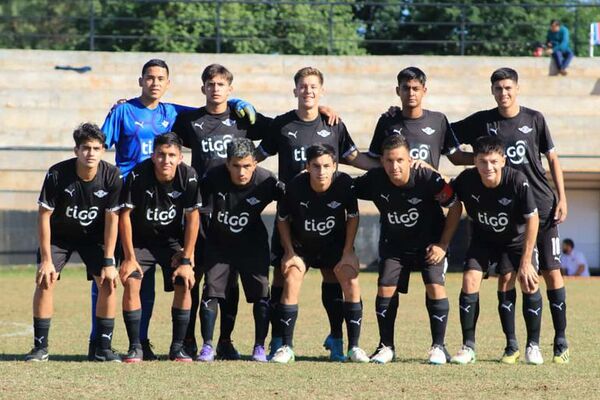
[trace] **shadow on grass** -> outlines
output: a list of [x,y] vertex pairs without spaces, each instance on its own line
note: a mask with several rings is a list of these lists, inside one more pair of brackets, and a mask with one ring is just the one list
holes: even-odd
[[[87,362],[87,355],[69,355],[59,354],[55,355],[50,353],[49,361],[72,362]],[[24,361],[25,357],[25,354],[14,354],[0,353],[0,362],[7,361]]]

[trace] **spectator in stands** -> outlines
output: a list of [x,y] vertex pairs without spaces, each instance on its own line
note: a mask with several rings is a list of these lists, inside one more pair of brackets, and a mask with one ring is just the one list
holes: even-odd
[[547,50],[555,62],[560,74],[564,76],[568,74],[566,70],[574,55],[569,45],[569,30],[564,26],[563,26],[559,20],[553,19],[550,24],[550,29],[548,30],[546,42],[547,42]]
[[570,276],[581,276],[588,277],[590,276],[588,264],[583,253],[574,249],[574,244],[573,240],[568,238],[563,240],[562,245],[562,254],[560,258],[561,259],[562,269],[564,274]]

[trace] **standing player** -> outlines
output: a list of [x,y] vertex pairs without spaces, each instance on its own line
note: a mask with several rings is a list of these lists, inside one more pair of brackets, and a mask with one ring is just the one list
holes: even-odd
[[[194,283],[194,273],[192,263],[194,249],[199,227],[199,208],[201,204],[198,186],[198,179],[194,169],[182,163],[181,141],[173,132],[155,137],[152,158],[143,162],[133,169],[127,179],[127,183],[123,192],[123,207],[119,224],[119,230],[124,256],[120,270],[120,276],[125,288],[123,299],[123,314],[129,340],[129,351],[122,361],[131,363],[142,361],[143,355],[139,332],[141,316],[140,288],[143,275],[146,271],[158,264],[162,267],[165,291],[175,291],[171,310],[173,325],[173,335],[168,358],[177,361],[193,361],[183,348],[183,342],[190,316],[191,300],[190,290]],[[171,267],[172,256],[183,249],[183,255],[176,268]]]
[[34,323],[34,347],[26,357],[26,361],[48,361],[48,337],[53,309],[53,295],[55,284],[63,268],[75,250],[86,265],[88,280],[95,280],[99,288],[99,296],[94,313],[100,339],[94,351],[93,359],[97,361],[122,361],[111,349],[116,309],[116,291],[117,273],[114,260],[118,223],[119,198],[122,182],[118,169],[101,159],[105,151],[105,136],[96,125],[85,123],[73,132],[75,158],[58,163],[49,169],[39,199],[38,232],[39,236],[38,267],[33,305]]
[[[464,344],[452,361],[459,364],[475,363],[475,332],[479,311],[479,290],[483,276],[490,265],[496,264],[499,275],[498,287],[499,293],[514,292],[515,280],[519,279],[523,295],[523,311],[527,332],[526,361],[531,364],[542,364],[543,360],[539,347],[542,311],[543,303],[538,284],[537,250],[535,246],[539,222],[538,213],[532,189],[526,177],[522,172],[505,166],[506,160],[502,141],[496,137],[483,137],[476,140],[473,146],[476,167],[463,171],[452,183],[455,193],[464,204],[473,226],[473,232],[465,260],[462,290],[460,296],[460,318]],[[519,360],[518,344],[515,333],[515,299],[506,299],[499,296],[498,310],[507,345],[501,362],[513,364]]]
[[[519,91],[517,71],[509,68],[500,68],[491,75],[491,90],[498,107],[493,109],[478,112],[458,122],[453,123],[452,127],[461,143],[474,144],[479,136],[497,136],[504,142],[509,165],[525,174],[532,189],[535,200],[538,206],[540,223],[537,240],[537,245],[540,255],[540,268],[547,286],[547,292],[555,333],[553,350],[554,354],[553,362],[562,364],[569,362],[568,344],[565,333],[566,327],[566,294],[563,278],[560,271],[560,240],[557,226],[567,218],[567,203],[561,166],[545,119],[540,112],[519,105],[517,99]],[[553,192],[546,178],[541,159],[542,154],[546,156],[558,197]],[[514,303],[515,291],[498,292],[500,302]]]
[[348,334],[348,360],[355,362],[368,362],[369,358],[358,345],[362,318],[362,304],[358,279],[359,263],[353,248],[359,221],[357,200],[352,190],[352,180],[348,175],[338,172],[335,152],[332,146],[325,144],[316,144],[306,149],[307,171],[297,176],[286,186],[286,193],[278,207],[278,227],[280,234],[283,253],[277,254],[284,279],[284,287],[277,315],[282,333],[282,345],[275,353],[271,361],[279,363],[288,363],[294,361],[293,342],[293,334],[298,312],[298,304],[300,288],[308,267],[326,269],[333,273],[342,287],[343,295],[343,316],[346,322]]
[[[429,314],[432,339],[432,346],[429,352],[429,362],[433,364],[445,364],[448,359],[444,341],[449,309],[449,305],[445,288],[446,256],[447,248],[460,220],[462,208],[451,188],[437,172],[427,168],[411,168],[410,148],[406,139],[401,135],[388,136],[383,142],[381,161],[383,167],[370,170],[367,174],[355,179],[354,185],[358,198],[373,201],[381,215],[379,254],[380,260],[376,312],[380,335],[380,343],[371,360],[376,363],[386,363],[394,360],[394,327],[398,306],[397,292],[407,293],[411,267],[421,270],[426,290],[426,306]],[[447,220],[445,219],[440,205],[449,208]]]
[[[324,76],[317,68],[306,67],[299,70],[294,77],[295,86],[294,94],[298,101],[298,108],[275,118],[271,127],[270,134],[260,144],[257,158],[259,162],[267,157],[278,154],[278,178],[286,184],[306,167],[306,148],[317,143],[327,144],[333,147],[336,160],[339,154],[340,160],[361,169],[370,169],[380,164],[358,151],[347,130],[345,125],[341,122],[328,126],[325,117],[319,113],[319,101],[324,92],[323,86]],[[345,360],[342,339],[343,312],[341,303],[342,289],[333,271],[325,268],[320,270],[323,276],[322,293],[322,300],[330,321],[330,333],[325,342],[325,347],[331,350],[331,359],[341,361]],[[283,279],[278,263],[274,262],[274,274],[271,299],[273,309],[276,309],[283,290]],[[282,344],[281,333],[274,318],[272,322],[272,330],[271,356]],[[273,230],[272,251],[282,253],[277,230]]]
[[204,259],[205,263],[205,281],[202,299],[201,327],[204,344],[198,357],[198,361],[213,361],[216,355],[211,342],[216,318],[218,301],[227,297],[228,278],[233,270],[240,275],[247,301],[253,304],[253,312],[255,324],[255,340],[252,360],[267,362],[264,344],[269,324],[269,273],[270,257],[267,231],[261,217],[261,213],[268,204],[275,200],[280,200],[283,193],[283,185],[268,170],[258,167],[254,157],[255,147],[249,138],[234,138],[227,145],[227,164],[212,168],[201,182],[202,194],[204,201],[203,212],[210,211],[211,217],[207,233]]

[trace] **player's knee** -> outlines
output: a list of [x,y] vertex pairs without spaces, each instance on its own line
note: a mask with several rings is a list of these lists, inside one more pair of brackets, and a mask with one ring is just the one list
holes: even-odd
[[382,297],[388,298],[393,296],[396,293],[397,289],[395,286],[378,286],[377,296]]
[[564,280],[562,275],[559,269],[555,269],[551,270],[546,270],[541,273],[545,281],[547,286],[549,290],[559,289],[564,286]]
[[482,277],[482,272],[470,270],[465,273],[463,277],[463,285],[462,290],[466,293],[474,293],[479,291],[479,289]]
[[425,285],[426,289],[426,293],[428,298],[433,300],[437,300],[447,298],[447,294],[446,289],[444,285],[436,284],[427,284]]

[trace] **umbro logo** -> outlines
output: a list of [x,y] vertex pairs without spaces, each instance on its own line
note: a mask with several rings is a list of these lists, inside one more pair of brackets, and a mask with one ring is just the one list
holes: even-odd
[[395,133],[399,135],[401,135],[402,129],[404,128],[401,128],[397,129],[393,129],[393,133]]
[[136,122],[135,120],[134,125],[140,126],[142,129],[144,126],[144,122],[142,121],[143,122],[137,121]]
[[72,198],[73,196],[74,191],[75,193],[75,189],[70,189],[70,190],[66,188],[63,190],[70,195]]
[[387,201],[385,202],[389,202],[389,199],[390,195],[389,194],[385,195],[384,194],[380,194],[380,197],[384,199],[385,200]]
[[236,121],[228,118],[222,121],[221,121],[223,125],[229,126],[230,127],[234,125],[235,125]]
[[149,190],[144,191],[152,198],[153,198],[154,194],[154,192]]
[[539,316],[539,312],[541,311],[541,308],[534,309],[528,308],[527,311],[531,313],[537,315],[535,316]]
[[429,127],[427,127],[420,130],[426,134],[429,135],[435,134],[434,133],[437,131]]
[[297,131],[293,132],[289,131],[287,132],[288,136],[293,136],[296,140],[297,138]]
[[166,194],[168,195],[168,196],[174,199],[176,199],[181,196],[182,193],[178,191],[174,191]]
[[480,195],[478,196],[476,196],[472,194],[471,197],[476,201],[479,203]]
[[432,314],[432,318],[435,319],[436,319],[440,322],[443,322],[444,320],[447,316],[448,315],[443,315],[439,316],[434,314],[433,316]]
[[203,130],[203,127],[204,121],[203,121],[199,124],[195,122],[194,125],[194,126],[199,128],[199,129]]
[[513,303],[509,303],[507,304],[501,304],[501,308],[505,309],[509,312],[511,312],[511,309],[513,305]]
[[218,192],[217,195],[221,197],[224,200],[226,200],[226,197],[227,193]]
[[527,134],[534,130],[532,128],[525,125],[517,129],[524,134]]
[[318,135],[324,138],[329,136],[331,133],[330,131],[324,130],[320,130],[322,131],[318,131],[317,134]]
[[162,120],[164,121],[160,124],[165,128],[169,125],[169,121],[166,120]]
[[309,201],[305,201],[307,202],[300,202],[300,205],[303,206],[308,209],[308,207]]
[[502,198],[497,201],[502,205],[505,206],[509,205],[512,201],[511,199],[506,198]]
[[105,196],[109,193],[105,191],[101,189],[93,193],[96,197],[101,198],[105,197]]
[[246,200],[249,204],[253,206],[260,203],[261,201],[255,197],[249,197],[251,198],[247,198]]
[[414,197],[409,199],[406,201],[413,205],[415,205],[421,202],[422,202],[422,200],[418,198]]
[[329,203],[328,202],[327,206],[333,209],[339,208],[338,207],[342,204],[336,201],[333,201]]
[[362,318],[357,319],[359,320],[354,320],[350,319],[349,323],[352,324],[354,324],[360,326],[361,324]]

